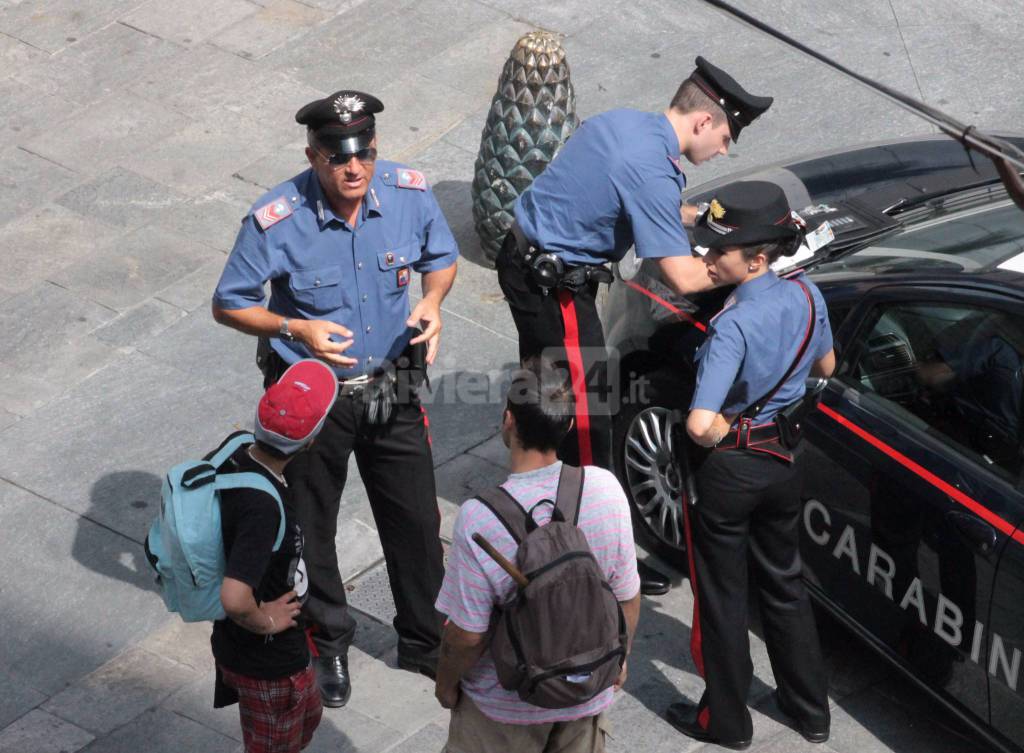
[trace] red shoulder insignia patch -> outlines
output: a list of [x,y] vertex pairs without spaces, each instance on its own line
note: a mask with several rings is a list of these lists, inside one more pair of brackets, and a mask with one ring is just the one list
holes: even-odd
[[254,212],[254,216],[262,229],[266,230],[281,220],[291,215],[292,211],[290,204],[285,197],[279,197]]
[[427,187],[427,182],[424,175],[420,172],[416,170],[408,168],[401,168],[397,170],[397,186],[401,188],[415,189],[422,191],[426,191]]

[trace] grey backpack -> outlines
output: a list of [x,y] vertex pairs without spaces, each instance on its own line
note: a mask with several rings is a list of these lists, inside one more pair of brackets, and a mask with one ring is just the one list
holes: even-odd
[[[628,637],[624,615],[582,531],[577,527],[584,479],[583,469],[563,464],[555,500],[542,500],[527,512],[500,486],[476,496],[503,524],[518,545],[515,562],[518,585],[512,595],[496,609],[491,630],[490,650],[502,688],[516,691],[523,701],[543,708],[564,708],[584,703],[615,683],[625,660]],[[537,525],[532,512],[545,504],[554,506],[551,519],[546,525]],[[491,548],[482,538],[473,539],[486,550]]]

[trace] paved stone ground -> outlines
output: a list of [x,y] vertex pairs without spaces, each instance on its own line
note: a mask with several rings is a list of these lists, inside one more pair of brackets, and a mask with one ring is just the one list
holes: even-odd
[[[691,182],[803,152],[925,131],[922,124],[865,91],[717,14],[695,0],[67,0],[0,0],[0,236],[5,259],[0,284],[0,681],[0,752],[240,751],[236,711],[213,711],[206,626],[185,627],[165,613],[147,572],[140,545],[157,500],[160,474],[172,463],[205,450],[235,426],[248,426],[258,388],[251,340],[213,324],[207,303],[244,210],[265,188],[301,170],[303,135],[291,117],[300,104],[344,86],[373,91],[388,105],[379,127],[383,154],[421,168],[431,180],[465,254],[456,288],[446,304],[446,332],[430,408],[442,508],[447,528],[461,498],[504,474],[496,404],[472,404],[459,385],[492,381],[516,357],[515,333],[491,272],[481,266],[471,221],[469,184],[480,132],[501,64],[518,35],[538,26],[564,33],[581,117],[620,105],[660,110],[700,52],[778,102],[729,157],[690,172]],[[809,0],[739,0],[740,4],[839,60],[985,128],[1020,130],[1024,108],[1017,58],[1024,20],[1005,0],[864,0],[843,4]],[[312,751],[432,751],[442,747],[445,718],[426,681],[395,669],[393,631],[378,620],[391,607],[379,592],[381,553],[363,488],[352,474],[337,548],[364,614],[353,661],[355,692],[347,709],[327,712]],[[833,739],[819,750],[852,753],[974,750],[937,709],[826,621],[834,707]],[[699,748],[659,720],[667,704],[681,694],[696,699],[701,685],[686,654],[691,594],[683,583],[664,598],[646,600],[628,689],[615,706],[613,751],[679,751]],[[799,751],[808,746],[781,722],[769,695],[773,683],[763,647],[755,637],[755,751]]]

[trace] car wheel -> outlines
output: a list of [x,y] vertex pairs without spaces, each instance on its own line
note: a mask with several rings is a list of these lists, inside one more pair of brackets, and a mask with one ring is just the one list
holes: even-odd
[[679,555],[685,551],[685,539],[682,514],[683,478],[673,459],[670,427],[672,410],[664,405],[624,405],[615,423],[614,440],[616,469],[632,508],[637,538],[648,550],[681,569],[686,570],[685,559]]

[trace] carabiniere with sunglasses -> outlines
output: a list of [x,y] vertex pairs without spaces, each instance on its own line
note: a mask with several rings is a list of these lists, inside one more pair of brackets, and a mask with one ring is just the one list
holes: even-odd
[[[355,454],[394,587],[399,666],[415,672],[433,672],[441,627],[433,603],[443,576],[433,464],[426,417],[418,393],[426,374],[426,351],[433,336],[407,324],[411,317],[428,329],[439,324],[440,303],[453,281],[458,246],[423,174],[411,167],[379,158],[374,116],[384,110],[380,100],[361,91],[343,90],[303,106],[294,117],[306,129],[308,169],[276,186],[259,200],[244,220],[213,299],[216,320],[243,331],[263,335],[258,359],[267,384],[278,378],[287,366],[303,358],[318,357],[331,365],[339,381],[339,395],[313,447],[288,465],[287,475],[305,530],[310,594],[302,612],[317,648],[317,678],[324,705],[344,706],[351,689],[346,656],[357,626],[348,609],[335,546],[337,527],[353,523],[337,520],[351,455]],[[415,273],[422,278],[423,296],[413,307],[408,293]],[[265,303],[265,283],[271,292]]]

